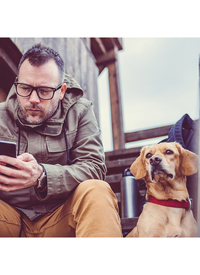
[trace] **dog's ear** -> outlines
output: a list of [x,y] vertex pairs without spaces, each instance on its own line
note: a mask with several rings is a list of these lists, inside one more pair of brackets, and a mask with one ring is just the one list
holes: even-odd
[[130,168],[131,173],[135,176],[136,179],[141,179],[145,177],[147,172],[146,169],[143,159],[144,153],[144,148],[141,152],[140,156],[134,161]]
[[198,170],[198,155],[188,150],[183,148],[183,147],[176,143],[176,147],[177,147],[180,153],[180,169],[183,175],[188,176],[195,174]]

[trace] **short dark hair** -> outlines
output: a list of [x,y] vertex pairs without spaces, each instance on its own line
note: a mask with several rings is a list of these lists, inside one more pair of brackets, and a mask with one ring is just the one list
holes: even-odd
[[50,60],[54,60],[58,67],[60,75],[60,81],[62,82],[64,78],[64,62],[58,52],[57,52],[53,49],[40,44],[40,43],[31,47],[22,57],[19,63],[18,68],[18,73],[19,75],[19,71],[22,64],[27,58],[30,63],[30,64],[34,66],[38,66],[38,67],[46,63]]

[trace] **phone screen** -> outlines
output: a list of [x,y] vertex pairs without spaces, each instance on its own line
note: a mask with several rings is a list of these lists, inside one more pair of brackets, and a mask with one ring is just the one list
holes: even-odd
[[16,143],[14,142],[4,141],[0,140],[0,155],[5,155],[16,158]]

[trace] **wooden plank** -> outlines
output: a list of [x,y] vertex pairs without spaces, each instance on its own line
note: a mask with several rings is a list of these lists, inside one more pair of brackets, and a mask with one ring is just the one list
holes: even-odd
[[106,66],[110,63],[112,63],[116,61],[117,59],[116,53],[112,50],[108,52],[103,54],[97,58],[97,63],[96,61],[97,66],[104,65],[102,66]]
[[65,57],[65,69],[66,73],[72,76],[74,76],[74,52],[73,54],[74,46],[73,39],[69,38],[66,38],[66,42]]
[[106,176],[106,182],[110,184],[113,183],[119,183],[121,181],[122,177],[122,173],[118,174],[114,174]]
[[127,159],[120,159],[112,161],[110,161],[106,162],[106,165],[108,169],[113,168],[129,167],[133,162],[136,158],[129,158]]
[[105,54],[107,52],[105,47],[102,42],[101,38],[95,37],[97,38],[93,38],[96,42],[98,46],[102,53],[103,54]]
[[120,149],[125,148],[125,138],[123,126],[123,116],[121,102],[121,93],[120,89],[119,78],[118,61],[115,61],[115,62],[108,64],[109,80],[110,95],[111,111],[112,125],[113,145],[114,149]]
[[106,177],[105,181],[108,183],[115,194],[118,193],[120,194],[121,190],[121,186],[120,188],[121,184],[120,185],[122,177],[122,172],[119,174],[114,174],[106,176]]
[[106,161],[119,159],[120,158],[126,158],[139,156],[140,152],[140,151],[142,147],[135,147],[137,148],[133,148],[123,149],[115,150],[107,152],[105,152],[105,159]]
[[158,137],[159,137],[167,135],[169,130],[173,125],[168,125],[166,126],[160,127],[149,129],[133,132],[131,132],[125,133],[125,141],[126,143],[131,142],[142,140]]
[[138,217],[134,218],[121,218],[121,224],[123,232],[125,230],[131,230],[137,225]]
[[87,45],[84,39],[80,39],[80,64],[79,68],[81,77],[81,82],[79,83],[83,90],[84,91],[88,90],[87,89],[88,72],[87,68],[88,60],[88,50],[86,49]]
[[74,46],[73,50],[73,54],[74,70],[74,76],[75,80],[79,83],[81,82],[81,78],[80,65],[80,39],[78,38],[74,38],[73,41]]
[[14,74],[14,75],[18,76],[17,75],[18,70],[17,67],[6,53],[1,47],[0,50],[0,59],[1,59],[6,63],[9,68]]

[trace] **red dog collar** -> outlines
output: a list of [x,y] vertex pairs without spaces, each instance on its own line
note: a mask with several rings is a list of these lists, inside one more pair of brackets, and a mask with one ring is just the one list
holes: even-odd
[[180,201],[171,199],[165,200],[159,200],[152,196],[149,196],[148,201],[149,202],[165,206],[178,208],[182,208],[191,209],[191,205],[192,203],[191,199],[187,199],[186,201]]

